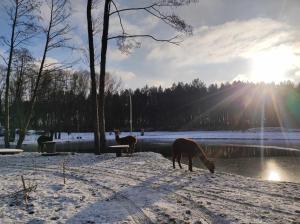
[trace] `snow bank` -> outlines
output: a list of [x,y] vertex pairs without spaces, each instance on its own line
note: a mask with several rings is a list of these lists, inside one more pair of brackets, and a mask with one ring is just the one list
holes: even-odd
[[[300,223],[300,185],[293,183],[260,181],[236,175],[224,173],[217,169],[214,175],[205,170],[195,169],[195,172],[189,173],[185,165],[183,170],[177,169],[173,171],[170,161],[158,154],[150,152],[148,153],[137,153],[132,156],[115,158],[115,154],[106,154],[97,156],[90,154],[63,155],[50,157],[42,156],[36,153],[24,153],[17,155],[10,155],[0,156],[0,223]],[[37,184],[36,190],[29,193],[28,206],[25,205],[22,195],[13,194],[22,189],[21,175],[24,175],[26,185]],[[66,166],[66,185],[62,184],[64,177],[62,166],[63,162]]]

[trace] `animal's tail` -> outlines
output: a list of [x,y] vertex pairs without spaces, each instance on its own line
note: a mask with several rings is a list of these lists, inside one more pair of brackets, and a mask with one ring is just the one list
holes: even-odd
[[210,161],[205,154],[201,147],[197,144],[197,148],[199,153],[199,156],[201,160],[204,164],[209,170],[212,174],[213,172],[214,174],[215,166],[214,162]]

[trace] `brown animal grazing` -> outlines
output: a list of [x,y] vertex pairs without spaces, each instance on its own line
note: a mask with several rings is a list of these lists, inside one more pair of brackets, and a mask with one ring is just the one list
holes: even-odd
[[114,131],[115,135],[115,139],[118,144],[123,145],[129,145],[129,151],[127,152],[132,153],[133,153],[135,149],[135,146],[137,142],[137,139],[134,137],[130,135],[125,137],[119,137],[120,131],[118,130],[116,130]]
[[173,167],[175,170],[175,159],[177,158],[178,163],[180,168],[182,169],[181,163],[180,162],[182,154],[187,154],[189,159],[189,170],[192,171],[192,158],[198,154],[201,160],[211,173],[214,173],[215,166],[213,162],[207,159],[206,155],[205,154],[198,144],[194,141],[190,139],[183,138],[179,138],[174,141],[174,142],[172,146],[173,150]]
[[50,137],[48,136],[43,135],[39,136],[37,140],[38,146],[38,152],[43,152],[43,146],[44,142],[51,141],[53,141],[53,134],[55,133],[51,132],[50,133]]

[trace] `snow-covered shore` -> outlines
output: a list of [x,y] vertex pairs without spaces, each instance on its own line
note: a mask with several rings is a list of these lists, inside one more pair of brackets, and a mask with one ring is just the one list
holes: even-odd
[[[150,153],[136,153],[130,157],[122,157],[116,158],[114,154],[106,154],[97,156],[90,154],[63,155],[50,157],[42,156],[36,153],[24,153],[17,155],[0,156],[0,223],[300,223],[300,184],[283,182],[273,182],[261,181],[236,175],[224,173],[217,169],[214,175],[205,170],[196,169],[191,174],[186,168],[173,170],[170,161],[158,154],[149,152]],[[12,194],[22,189],[21,175],[25,177],[25,182],[38,185],[36,190],[29,193],[29,200],[27,208],[22,202],[22,198]],[[66,165],[66,185],[63,184],[62,164],[64,160]]]

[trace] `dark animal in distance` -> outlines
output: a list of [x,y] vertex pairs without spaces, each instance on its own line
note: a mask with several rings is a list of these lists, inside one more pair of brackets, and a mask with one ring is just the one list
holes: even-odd
[[205,154],[198,144],[194,141],[190,139],[183,138],[179,138],[174,141],[174,142],[172,146],[173,152],[173,167],[175,170],[175,159],[177,158],[178,163],[180,168],[182,169],[181,163],[180,162],[182,154],[184,154],[188,155],[189,163],[189,170],[192,171],[192,158],[197,155],[201,158],[200,159],[209,170],[212,173],[214,173],[215,167],[214,163],[212,161],[208,160]]
[[39,136],[37,140],[38,146],[38,152],[43,152],[44,142],[51,141],[53,141],[53,137],[54,133],[52,132],[50,132],[50,137],[45,135],[43,135]]
[[119,130],[116,130],[114,131],[115,135],[115,139],[118,144],[123,145],[129,145],[129,151],[127,152],[132,153],[135,151],[135,146],[137,142],[137,141],[136,137],[129,135],[130,136],[121,137],[119,136],[120,132]]

